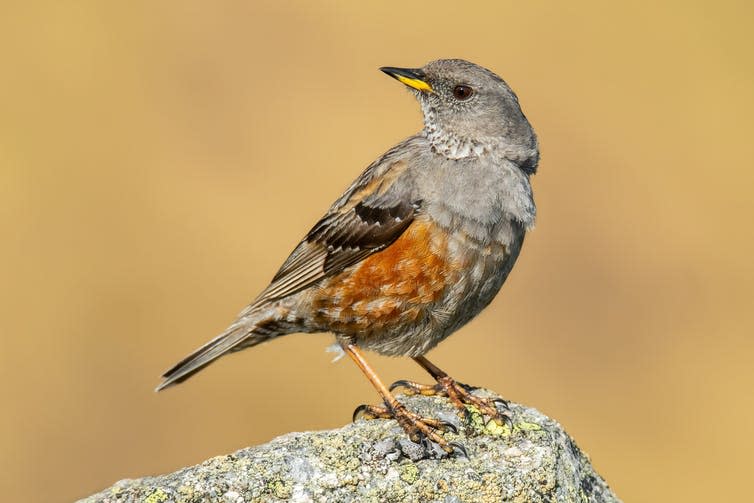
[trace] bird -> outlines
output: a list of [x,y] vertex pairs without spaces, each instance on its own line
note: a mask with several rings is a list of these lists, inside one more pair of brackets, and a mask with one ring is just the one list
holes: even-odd
[[[220,357],[292,333],[332,333],[342,351],[352,359],[378,392],[383,404],[359,406],[354,416],[395,419],[412,441],[433,444],[450,454],[458,447],[443,436],[451,424],[410,411],[392,393],[399,387],[410,393],[447,396],[460,411],[471,405],[499,424],[505,418],[497,406],[505,401],[475,396],[472,387],[458,382],[427,359],[425,354],[480,313],[493,300],[514,266],[528,231],[534,227],[536,211],[530,179],[539,164],[539,142],[511,87],[494,72],[463,59],[438,59],[418,68],[381,67],[381,71],[405,85],[419,102],[425,127],[384,153],[364,170],[302,239],[267,286],[220,335],[206,343],[165,372],[156,392],[184,381]],[[384,355],[410,357],[436,380],[433,386],[402,380],[387,387],[364,357],[364,349]]]

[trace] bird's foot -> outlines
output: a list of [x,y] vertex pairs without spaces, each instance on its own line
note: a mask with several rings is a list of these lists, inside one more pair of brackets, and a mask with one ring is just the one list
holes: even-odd
[[510,417],[499,409],[508,410],[508,402],[500,397],[484,398],[474,395],[473,391],[478,388],[461,383],[447,376],[437,377],[437,383],[433,385],[422,384],[406,380],[398,380],[389,387],[391,392],[398,388],[405,394],[411,395],[418,394],[428,396],[440,396],[447,397],[456,408],[464,413],[468,421],[471,417],[468,406],[474,407],[482,414],[501,426],[505,424],[512,426]]
[[409,437],[412,442],[423,445],[429,451],[434,444],[441,448],[445,453],[451,455],[457,452],[468,458],[466,450],[460,443],[447,441],[440,433],[446,431],[458,432],[457,428],[451,423],[437,419],[423,417],[416,413],[409,410],[402,404],[396,402],[395,404],[387,404],[383,406],[371,405],[361,405],[354,411],[353,420],[360,419],[395,419]]

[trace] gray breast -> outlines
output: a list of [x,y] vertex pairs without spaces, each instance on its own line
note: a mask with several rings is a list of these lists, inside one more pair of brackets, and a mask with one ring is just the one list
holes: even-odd
[[528,176],[510,161],[485,157],[454,160],[444,158],[435,154],[428,154],[429,159],[422,159],[419,169],[413,171],[415,189],[423,203],[423,207],[433,220],[451,232],[461,231],[484,244],[495,242],[509,245],[512,238],[509,222],[518,222],[526,230],[533,226],[537,213]]

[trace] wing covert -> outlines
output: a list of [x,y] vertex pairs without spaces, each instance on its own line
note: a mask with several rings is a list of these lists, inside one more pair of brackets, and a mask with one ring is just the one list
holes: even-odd
[[[400,176],[408,169],[405,161],[384,162],[389,154],[366,170],[362,175],[311,230],[290,255],[268,286],[252,305],[256,306],[263,302],[288,296],[312,285],[324,278],[335,274],[392,244],[406,229],[414,219],[421,205],[421,201],[411,199],[411,186],[407,179]],[[403,181],[399,184],[394,183],[399,179]]]

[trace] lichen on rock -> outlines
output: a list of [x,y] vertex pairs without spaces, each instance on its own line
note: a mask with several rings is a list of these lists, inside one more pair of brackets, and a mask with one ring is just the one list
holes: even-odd
[[81,501],[86,502],[204,502],[208,501],[237,502],[441,502],[445,503],[486,502],[619,502],[605,481],[596,473],[587,457],[558,423],[531,408],[510,403],[511,425],[486,424],[479,412],[469,409],[468,420],[460,418],[445,398],[401,395],[400,400],[413,410],[425,415],[453,422],[460,429],[458,434],[446,433],[446,439],[464,444],[469,457],[447,457],[410,442],[394,420],[361,420],[336,430],[286,434],[263,445],[248,448],[164,475],[118,482],[112,487]]

